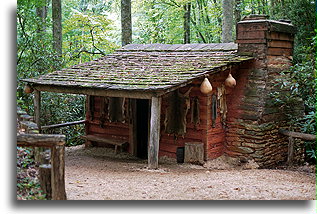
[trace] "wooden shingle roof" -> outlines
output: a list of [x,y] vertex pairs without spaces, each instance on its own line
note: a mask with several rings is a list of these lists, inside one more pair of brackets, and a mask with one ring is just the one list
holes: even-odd
[[91,94],[92,90],[123,91],[153,92],[162,94],[189,83],[194,80],[209,74],[216,73],[231,66],[251,59],[251,57],[242,56],[238,56],[236,52],[238,46],[233,43],[222,43],[218,44],[194,44],[176,45],[154,44],[141,45],[139,44],[132,44],[125,46],[113,53],[95,60],[68,68],[46,74],[36,78],[23,80],[33,87],[43,90],[59,92],[72,93],[76,93]]

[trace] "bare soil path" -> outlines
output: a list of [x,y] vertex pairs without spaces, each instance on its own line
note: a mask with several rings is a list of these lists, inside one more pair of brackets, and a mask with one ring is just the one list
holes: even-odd
[[82,146],[66,148],[66,190],[68,200],[315,200],[315,178],[314,173],[310,173],[297,171],[261,169],[243,170],[223,170],[209,169],[202,166],[187,164],[177,164],[175,160],[171,160],[166,158],[160,160],[160,169],[156,170],[147,170],[147,161],[138,159],[126,153],[115,155],[113,150],[108,148],[90,148],[86,149]]

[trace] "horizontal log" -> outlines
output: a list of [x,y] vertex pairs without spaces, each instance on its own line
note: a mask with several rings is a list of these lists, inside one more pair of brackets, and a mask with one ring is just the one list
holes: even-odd
[[104,138],[103,136],[89,135],[84,135],[86,136],[81,136],[81,138],[86,140],[98,142],[109,144],[122,146],[122,145],[127,143],[127,141],[126,140],[112,139]]
[[119,90],[100,88],[88,88],[76,86],[55,85],[35,84],[37,83],[33,84],[33,88],[34,88],[39,91],[43,91],[59,93],[74,94],[80,94],[96,96],[120,97],[130,98],[141,99],[149,99],[153,96],[157,96],[155,94],[159,92],[154,92],[151,90]]
[[312,141],[316,141],[316,135],[308,134],[297,132],[290,131],[283,129],[279,129],[279,133],[290,137],[299,138],[305,140]]
[[59,128],[69,126],[81,124],[83,124],[87,121],[85,120],[81,120],[79,121],[68,122],[64,123],[51,125],[42,126],[41,128],[43,129],[41,130],[46,129]]
[[55,135],[49,134],[18,134],[17,137],[17,146],[34,147],[49,147],[60,146],[65,145],[65,139],[66,139],[65,135],[59,135],[53,134]]

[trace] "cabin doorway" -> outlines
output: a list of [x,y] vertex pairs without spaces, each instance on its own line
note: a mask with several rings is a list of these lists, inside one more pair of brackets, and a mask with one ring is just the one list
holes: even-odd
[[136,102],[136,114],[135,129],[136,151],[136,156],[143,159],[147,159],[148,155],[148,147],[149,135],[150,111],[150,107],[149,100],[147,99],[137,99]]

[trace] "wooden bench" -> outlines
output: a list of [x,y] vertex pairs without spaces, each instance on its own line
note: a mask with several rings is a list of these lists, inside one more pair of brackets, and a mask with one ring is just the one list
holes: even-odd
[[114,145],[115,147],[115,152],[117,155],[118,151],[118,147],[121,147],[121,151],[122,151],[122,147],[127,144],[127,141],[118,139],[109,139],[101,136],[93,135],[85,135],[80,137],[83,139],[89,141],[104,143]]

